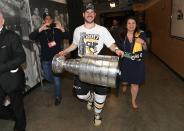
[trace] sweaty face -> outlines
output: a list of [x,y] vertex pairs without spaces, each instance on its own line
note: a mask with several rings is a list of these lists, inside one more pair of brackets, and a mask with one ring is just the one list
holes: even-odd
[[4,18],[2,14],[0,12],[0,28],[2,28],[4,24]]
[[127,30],[132,32],[133,31],[135,30],[136,26],[136,21],[133,19],[128,19],[127,24]]
[[46,16],[44,20],[45,23],[50,24],[54,21],[53,20],[50,16]]
[[84,19],[86,23],[93,23],[96,15],[95,11],[91,9],[87,9],[89,10],[86,10],[83,14]]

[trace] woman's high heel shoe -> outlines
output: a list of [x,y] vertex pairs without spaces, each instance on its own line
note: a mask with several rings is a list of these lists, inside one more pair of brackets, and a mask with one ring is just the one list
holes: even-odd
[[133,107],[132,105],[132,110],[136,112],[139,110],[139,107]]

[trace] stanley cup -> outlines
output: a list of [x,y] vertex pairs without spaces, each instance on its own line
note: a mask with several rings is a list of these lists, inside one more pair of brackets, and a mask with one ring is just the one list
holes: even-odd
[[119,69],[119,57],[115,56],[94,55],[88,56],[83,56],[82,58],[78,59],[70,59],[66,60],[65,57],[59,56],[60,55],[55,55],[52,61],[52,69],[54,73],[62,73],[64,69],[65,70],[79,76],[79,79],[84,82],[91,84],[104,86],[113,88],[117,88],[119,85],[119,77],[121,74],[120,70]]

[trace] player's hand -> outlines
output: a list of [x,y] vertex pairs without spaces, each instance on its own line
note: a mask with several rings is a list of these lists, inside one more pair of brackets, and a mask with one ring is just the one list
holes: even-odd
[[65,56],[67,54],[63,51],[60,51],[58,54],[61,56]]

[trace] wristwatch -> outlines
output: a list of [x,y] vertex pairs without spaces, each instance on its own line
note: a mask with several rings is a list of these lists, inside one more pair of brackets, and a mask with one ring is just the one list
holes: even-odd
[[116,53],[117,50],[119,50],[118,46],[117,48],[116,46],[114,52]]

